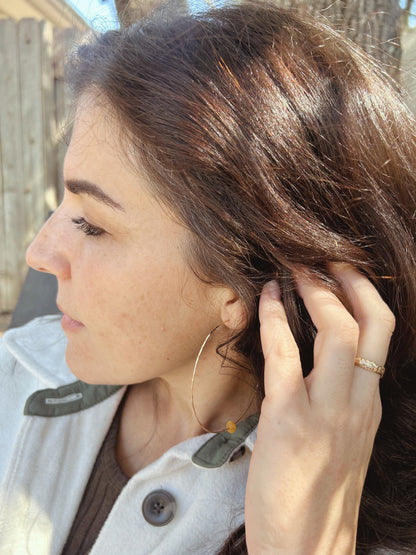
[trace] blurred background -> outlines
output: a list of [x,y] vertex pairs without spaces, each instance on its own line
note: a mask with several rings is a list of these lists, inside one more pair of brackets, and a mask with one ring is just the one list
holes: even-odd
[[[102,32],[108,29],[129,25],[146,16],[154,9],[160,9],[162,2],[157,0],[0,0],[0,165],[0,334],[10,325],[14,312],[13,325],[22,323],[41,308],[54,312],[54,280],[44,282],[29,274],[24,259],[25,250],[50,212],[55,209],[63,194],[62,165],[71,126],[71,104],[64,80],[64,64],[65,58],[83,34],[92,29]],[[416,0],[274,0],[278,5],[323,15],[338,29],[345,33],[381,62],[387,70],[403,87],[406,102],[416,115],[416,13]],[[198,11],[220,4],[212,0],[170,0],[170,9],[176,12]]]

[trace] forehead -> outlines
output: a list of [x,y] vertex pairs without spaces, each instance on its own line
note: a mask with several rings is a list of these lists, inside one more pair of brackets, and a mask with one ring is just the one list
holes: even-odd
[[[64,179],[66,184],[78,184],[67,188],[71,192],[86,192],[85,183],[91,184],[93,189],[98,189],[103,192],[102,198],[106,195],[114,200],[114,204],[122,206],[125,212],[136,210],[138,205],[143,205],[144,196],[149,196],[146,179],[135,170],[120,145],[120,127],[112,113],[104,103],[93,102],[87,97],[80,101],[77,108],[72,135],[64,161]],[[96,200],[100,195],[92,195]]]
[[112,109],[103,101],[92,100],[90,96],[83,96],[78,104],[71,138],[64,161],[64,181],[80,179],[98,184],[105,189],[117,187],[121,191],[129,191],[133,193],[144,187],[150,191],[147,180],[138,167],[134,167],[126,152],[125,143],[122,139],[122,131]]
[[64,181],[78,181],[91,183],[96,185],[122,208],[123,217],[127,218],[130,226],[135,227],[138,220],[143,221],[144,212],[148,215],[149,219],[161,225],[162,220],[167,219],[179,223],[173,210],[166,206],[156,195],[150,180],[131,159],[126,153],[125,142],[122,137],[122,130],[113,113],[105,103],[96,103],[87,98],[78,105],[71,139],[64,162]]
[[[77,105],[72,134],[67,153],[70,162],[72,156],[80,156],[84,152],[88,152],[89,156],[97,151],[101,151],[106,155],[111,155],[119,157],[123,154],[120,145],[120,127],[115,117],[112,112],[104,102],[94,102],[90,97],[82,97]],[[64,163],[68,164],[67,158]]]

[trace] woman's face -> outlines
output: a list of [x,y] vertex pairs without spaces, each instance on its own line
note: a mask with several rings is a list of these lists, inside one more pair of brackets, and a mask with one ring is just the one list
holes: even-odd
[[137,383],[172,372],[189,371],[205,337],[221,320],[219,301],[222,289],[208,286],[196,278],[185,262],[183,254],[189,232],[172,218],[169,214],[148,191],[145,178],[138,177],[118,147],[119,130],[105,108],[84,100],[79,107],[64,167],[66,187],[63,202],[46,223],[28,250],[27,259],[30,266],[54,274],[58,281],[58,304],[65,315],[62,324],[68,339],[66,358],[69,366],[76,376],[89,383],[126,384]]

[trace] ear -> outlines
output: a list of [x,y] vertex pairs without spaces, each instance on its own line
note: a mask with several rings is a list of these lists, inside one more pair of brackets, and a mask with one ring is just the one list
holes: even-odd
[[247,318],[247,311],[245,305],[240,297],[235,292],[230,289],[225,289],[223,292],[221,302],[221,319],[225,326],[232,330],[239,330],[246,324]]

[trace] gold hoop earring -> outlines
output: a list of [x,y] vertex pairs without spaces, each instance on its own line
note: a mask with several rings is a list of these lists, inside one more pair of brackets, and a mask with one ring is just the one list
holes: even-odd
[[232,434],[236,431],[236,425],[246,413],[251,404],[252,404],[253,398],[251,399],[249,404],[244,412],[239,419],[235,422],[231,420],[227,421],[225,429],[216,431],[211,430],[207,428],[202,424],[197,415],[195,407],[194,398],[194,386],[196,371],[201,355],[206,344],[211,336],[223,323],[219,324],[219,325],[212,329],[203,342],[201,347],[199,351],[194,365],[191,383],[191,400],[192,410],[195,418],[201,428],[205,431],[209,433],[220,433],[226,431]]

